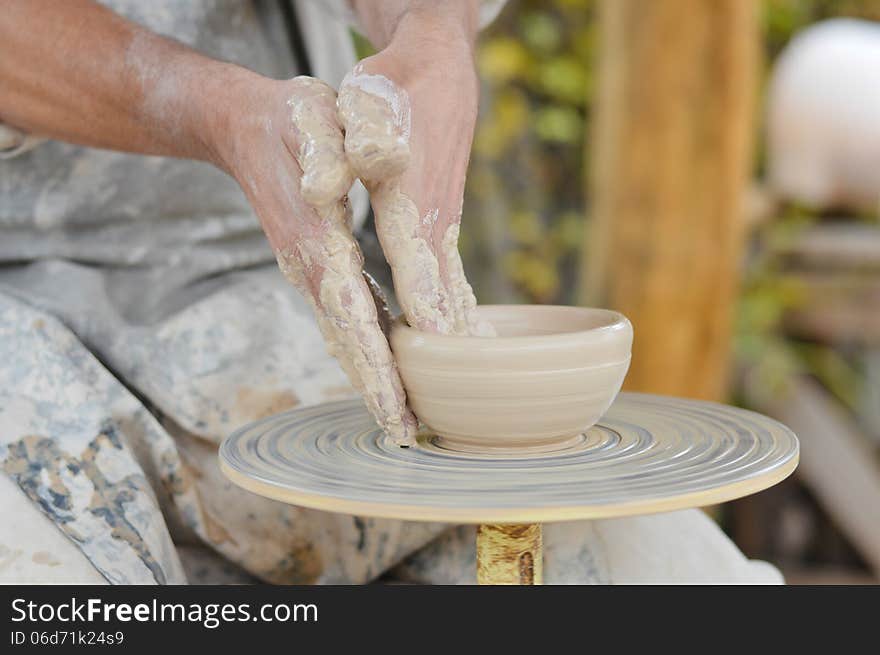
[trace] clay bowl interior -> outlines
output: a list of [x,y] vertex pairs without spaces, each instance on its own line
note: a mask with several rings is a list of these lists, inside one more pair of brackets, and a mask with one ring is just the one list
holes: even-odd
[[609,310],[561,306],[525,305],[488,305],[477,308],[482,318],[494,325],[498,336],[493,338],[450,336],[419,332],[399,319],[392,328],[391,343],[412,409],[446,448],[466,452],[538,452],[562,449],[598,421],[618,394],[629,365],[633,333],[631,324],[623,315]]

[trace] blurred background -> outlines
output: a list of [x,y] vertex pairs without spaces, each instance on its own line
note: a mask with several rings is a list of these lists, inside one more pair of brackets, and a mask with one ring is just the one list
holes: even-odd
[[880,0],[509,0],[501,16],[481,37],[477,61],[484,88],[466,192],[461,246],[468,274],[481,303],[549,303],[611,306],[627,314],[635,327],[633,363],[624,388],[729,402],[774,416],[794,429],[802,443],[801,463],[795,476],[764,493],[709,510],[747,556],[774,561],[792,584],[878,583],[880,572]]
[[462,240],[466,267],[480,302],[594,304],[618,308],[632,319],[637,337],[628,389],[728,401],[776,416],[794,428],[802,440],[802,463],[795,477],[766,493],[710,510],[747,555],[777,562],[791,583],[873,583],[880,577],[880,67],[880,26],[836,19],[880,20],[880,0],[663,0],[510,0],[500,18],[482,36],[477,57],[484,92],[466,193]]

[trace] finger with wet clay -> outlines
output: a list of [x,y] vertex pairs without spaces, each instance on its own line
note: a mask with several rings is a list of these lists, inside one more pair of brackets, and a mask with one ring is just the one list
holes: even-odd
[[303,199],[312,206],[319,207],[338,202],[348,193],[354,180],[354,175],[345,156],[343,133],[336,114],[336,93],[332,88],[319,80],[301,75],[290,82],[298,90],[288,101],[296,146],[293,154],[302,171],[300,187]]
[[418,207],[400,188],[400,179],[408,164],[410,119],[409,100],[406,92],[384,76],[366,73],[358,66],[341,84],[338,100],[339,117],[346,131],[345,151],[354,171],[364,182],[370,192],[376,219],[377,234],[391,269],[399,302],[409,323],[419,329],[443,333],[455,333],[455,324],[450,317],[450,306],[446,288],[440,274],[440,267],[432,242],[430,217],[420,217]]

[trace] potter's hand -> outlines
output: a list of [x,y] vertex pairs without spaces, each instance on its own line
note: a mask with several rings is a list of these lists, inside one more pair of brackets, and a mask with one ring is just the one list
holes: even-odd
[[262,79],[240,96],[248,105],[241,108],[229,134],[229,143],[222,157],[223,166],[238,180],[259,217],[285,276],[311,301],[329,351],[337,358],[378,422],[399,443],[412,443],[417,426],[415,419],[406,407],[405,394],[386,338],[379,326],[376,305],[362,273],[363,256],[352,234],[346,195],[354,179],[343,151],[343,134],[336,113],[336,93],[324,83],[311,78],[301,77],[282,82]]
[[341,84],[338,101],[339,117],[345,129],[345,152],[353,169],[368,188],[374,210],[378,237],[392,271],[397,298],[409,323],[422,330],[453,334],[490,334],[491,328],[476,319],[474,294],[466,280],[457,246],[465,178],[477,111],[478,84],[473,61],[473,29],[461,20],[473,21],[465,2],[442,6],[439,17],[431,9],[405,14],[394,26],[393,34],[382,52],[359,63]]

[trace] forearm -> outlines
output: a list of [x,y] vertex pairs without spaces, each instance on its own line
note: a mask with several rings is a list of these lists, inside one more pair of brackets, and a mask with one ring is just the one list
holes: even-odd
[[0,120],[28,132],[89,146],[149,154],[215,160],[211,134],[224,128],[224,100],[237,79],[255,75],[249,71],[205,57],[178,43],[148,31],[89,0],[0,0]]
[[381,49],[387,46],[396,35],[406,34],[408,30],[400,29],[417,24],[428,29],[421,29],[421,38],[436,36],[441,39],[452,37],[473,45],[478,29],[479,0],[451,0],[440,2],[433,0],[350,0],[367,36],[376,47]]

